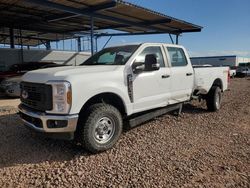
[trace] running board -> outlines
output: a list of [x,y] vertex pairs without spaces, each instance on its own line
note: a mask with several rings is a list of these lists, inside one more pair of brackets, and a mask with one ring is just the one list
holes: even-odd
[[180,110],[176,113],[179,115],[180,114],[182,109],[183,103],[178,103],[180,104],[170,105],[169,106],[162,108],[157,108],[159,109],[149,111],[142,114],[134,115],[128,120],[129,125],[131,128],[136,127],[136,126],[141,124],[154,118],[165,114],[171,111],[178,110]]

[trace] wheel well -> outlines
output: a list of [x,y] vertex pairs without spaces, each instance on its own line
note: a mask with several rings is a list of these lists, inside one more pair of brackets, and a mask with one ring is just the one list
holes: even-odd
[[110,104],[117,108],[120,112],[122,116],[126,116],[126,111],[125,106],[121,97],[116,94],[112,93],[103,93],[96,95],[89,99],[84,105],[81,110],[81,113],[83,113],[92,105],[98,103],[105,103]]
[[212,86],[218,86],[223,92],[223,84],[221,80],[222,79],[217,78],[219,79],[217,79],[213,82]]

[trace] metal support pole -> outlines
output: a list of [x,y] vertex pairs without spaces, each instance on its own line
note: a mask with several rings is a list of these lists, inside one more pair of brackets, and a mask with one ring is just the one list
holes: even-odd
[[19,28],[20,38],[21,52],[21,63],[25,62],[24,61],[24,56],[23,45],[22,34],[22,30],[20,29]]
[[82,51],[81,50],[81,37],[79,37],[77,38],[78,48],[78,52]]
[[84,37],[81,38],[82,48],[84,52],[85,50]]
[[11,48],[15,48],[14,39],[14,32],[13,28],[11,28],[9,29],[10,37],[10,46]]
[[56,50],[58,50],[58,35],[56,33]]
[[[73,51],[73,48],[72,39],[70,39],[70,46],[71,46],[70,50]],[[75,47],[75,49],[76,49],[76,48]]]
[[65,49],[65,37],[63,33],[63,52]]
[[46,50],[51,50],[51,46],[50,41],[46,41]]
[[95,37],[95,52],[99,51],[98,50],[98,42],[97,44],[98,37]]
[[91,30],[90,34],[91,40],[91,55],[95,54],[94,53],[94,40],[93,42],[94,38],[93,39],[94,35],[94,21],[93,16],[90,17],[91,25]]
[[173,38],[171,34],[169,34],[169,36],[171,40],[172,44],[174,44],[174,42]]
[[102,48],[103,50],[112,38],[112,36],[110,36],[108,40],[106,42]]
[[179,35],[177,33],[176,38],[176,44],[179,44]]

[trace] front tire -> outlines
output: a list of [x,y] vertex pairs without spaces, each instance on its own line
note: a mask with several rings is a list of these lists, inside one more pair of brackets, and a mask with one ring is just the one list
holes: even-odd
[[107,104],[103,103],[99,103],[93,105],[89,107],[87,114],[85,114],[85,117],[80,115],[80,120],[77,125],[80,127],[79,132],[79,138],[80,144],[82,144],[86,149],[92,153],[96,153],[104,151],[109,149],[113,147],[118,140],[121,134],[123,125],[121,113],[114,106]]
[[206,102],[208,110],[214,112],[219,110],[221,106],[222,96],[221,89],[217,86],[212,86],[212,87],[206,97]]

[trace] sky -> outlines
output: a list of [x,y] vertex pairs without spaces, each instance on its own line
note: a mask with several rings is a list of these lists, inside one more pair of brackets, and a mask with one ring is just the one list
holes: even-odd
[[[202,32],[198,33],[189,33],[183,34],[180,38],[179,43],[187,48],[191,56],[201,56],[224,55],[237,55],[246,57],[250,57],[250,0],[125,0],[127,1],[159,12],[180,19],[202,26],[203,28]],[[108,45],[114,45],[123,43],[144,42],[162,42],[171,43],[168,35],[164,34],[165,35],[155,35],[120,37],[113,37]],[[99,49],[107,39],[107,38],[104,38],[99,41]]]
[[[203,27],[202,32],[188,33],[184,33],[180,38],[178,43],[187,48],[190,56],[205,56],[228,55],[236,55],[244,57],[250,57],[250,0],[125,0],[125,1],[139,5],[167,15],[173,17],[199,25]],[[126,43],[157,42],[172,43],[167,33],[162,35],[150,35],[115,37],[111,39],[107,46],[112,46]],[[57,44],[60,50],[77,50],[77,44],[75,40],[70,40],[63,43],[62,41]],[[98,50],[102,49],[109,37],[103,37],[98,40]],[[56,43],[52,43],[52,48],[56,50]],[[88,49],[90,44],[85,43]],[[43,45],[39,47],[45,48]]]

